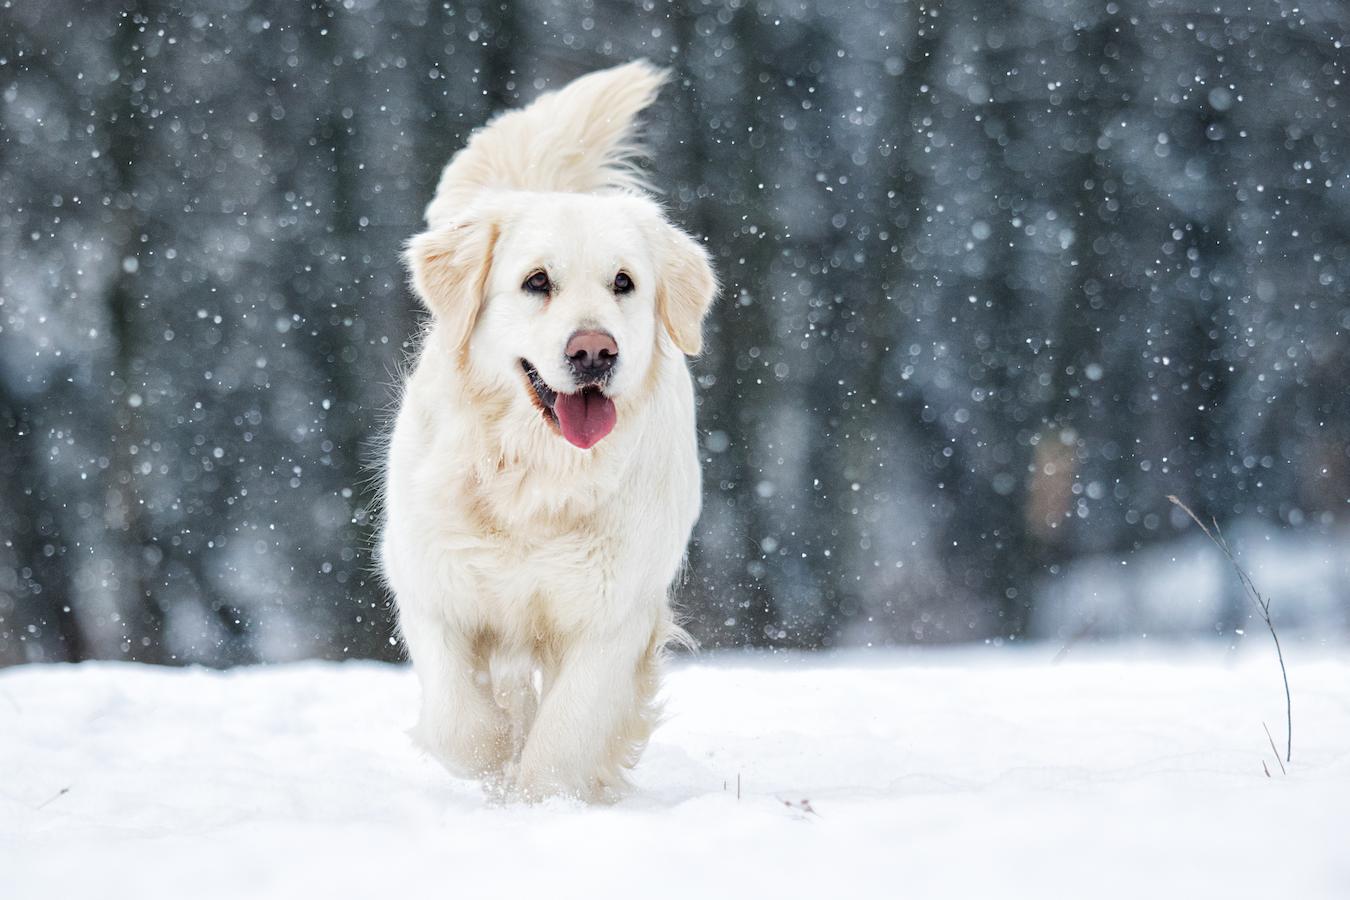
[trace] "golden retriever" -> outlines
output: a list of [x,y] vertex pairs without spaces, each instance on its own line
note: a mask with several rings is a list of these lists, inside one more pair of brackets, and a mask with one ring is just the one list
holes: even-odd
[[701,504],[694,395],[685,357],[700,352],[702,323],[717,290],[706,250],[672,224],[648,195],[636,167],[635,119],[654,99],[666,75],[643,61],[587,75],[483,126],[447,166],[426,214],[428,229],[409,242],[406,257],[415,291],[432,316],[404,390],[387,458],[380,563],[397,602],[399,624],[423,692],[415,739],[454,772],[484,780],[526,801],[562,794],[593,801],[618,797],[655,723],[659,664],[666,643],[679,636],[668,598]]

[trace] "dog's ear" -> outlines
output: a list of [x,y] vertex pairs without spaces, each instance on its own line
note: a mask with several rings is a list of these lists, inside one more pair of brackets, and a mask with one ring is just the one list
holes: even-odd
[[702,348],[702,323],[710,308],[717,290],[717,282],[707,253],[702,246],[678,228],[662,222],[663,240],[658,270],[660,275],[656,286],[658,315],[676,346],[688,356],[698,355]]
[[404,257],[411,273],[411,281],[417,295],[444,328],[453,346],[465,350],[485,298],[486,286],[499,229],[495,221],[484,217],[475,217],[432,228],[408,241]]

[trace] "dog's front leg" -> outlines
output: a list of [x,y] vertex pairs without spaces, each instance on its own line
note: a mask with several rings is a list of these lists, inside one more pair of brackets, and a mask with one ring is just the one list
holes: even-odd
[[603,634],[577,636],[564,643],[520,759],[515,788],[524,799],[536,800],[555,795],[570,795],[589,801],[613,799],[626,784],[623,771],[634,763],[654,725],[655,713],[652,705],[656,687],[660,647],[655,624],[636,622]]
[[510,726],[505,714],[492,699],[486,662],[474,639],[436,617],[404,614],[400,625],[422,690],[421,712],[418,723],[411,733],[417,742],[456,774],[476,778],[499,773],[510,755]]

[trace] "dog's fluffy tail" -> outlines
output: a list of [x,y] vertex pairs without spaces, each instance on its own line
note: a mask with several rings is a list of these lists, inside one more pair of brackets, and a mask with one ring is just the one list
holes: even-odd
[[454,219],[479,191],[490,189],[585,193],[609,189],[642,191],[648,187],[635,163],[642,152],[634,131],[636,116],[653,101],[669,73],[641,60],[584,75],[559,90],[543,94],[526,107],[499,115],[478,131],[443,171],[435,197],[425,214],[432,227]]

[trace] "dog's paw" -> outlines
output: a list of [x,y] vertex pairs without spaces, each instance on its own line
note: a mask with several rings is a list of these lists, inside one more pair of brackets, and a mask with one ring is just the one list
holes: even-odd
[[494,806],[501,806],[513,802],[515,798],[514,786],[515,772],[515,763],[509,761],[501,770],[482,776],[480,780],[484,795],[489,805]]
[[552,771],[528,764],[516,763],[511,766],[511,790],[515,799],[528,803],[537,803],[557,797],[583,799],[580,792],[557,777]]
[[500,776],[509,759],[509,737],[500,729],[441,728],[427,727],[425,722],[421,722],[408,732],[415,743],[453,774],[463,778],[484,780]]
[[614,782],[599,775],[584,775],[569,779],[561,777],[556,769],[531,767],[527,765],[515,767],[511,781],[513,797],[521,802],[534,803],[557,800],[594,804],[609,804],[618,801],[625,793],[626,783]]

